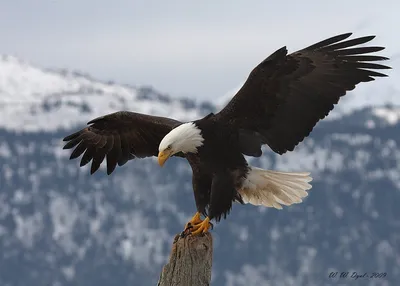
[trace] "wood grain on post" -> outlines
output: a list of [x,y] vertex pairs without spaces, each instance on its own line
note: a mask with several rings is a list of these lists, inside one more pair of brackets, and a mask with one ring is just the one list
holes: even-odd
[[178,235],[175,237],[169,261],[163,268],[158,284],[158,286],[209,286],[211,282],[212,256],[213,251],[212,244],[212,237],[210,233],[203,234],[205,235],[196,236],[188,235],[184,237]]

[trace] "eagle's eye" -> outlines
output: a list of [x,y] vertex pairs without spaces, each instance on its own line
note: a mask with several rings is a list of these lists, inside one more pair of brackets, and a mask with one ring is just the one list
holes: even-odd
[[170,149],[172,148],[170,144],[165,150],[172,150]]

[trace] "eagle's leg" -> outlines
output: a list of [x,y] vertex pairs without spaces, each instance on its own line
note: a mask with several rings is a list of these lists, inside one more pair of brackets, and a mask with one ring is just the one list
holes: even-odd
[[191,230],[191,234],[193,235],[197,235],[208,232],[209,228],[213,226],[211,222],[209,217],[206,217],[201,223],[194,225],[193,226]]
[[196,213],[192,218],[185,226],[184,231],[185,231],[191,228],[195,225],[197,225],[203,222],[203,220],[201,218],[201,214],[198,212],[196,212]]

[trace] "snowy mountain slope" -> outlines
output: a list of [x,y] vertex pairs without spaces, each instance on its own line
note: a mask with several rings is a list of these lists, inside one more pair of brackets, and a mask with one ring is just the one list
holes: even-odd
[[25,131],[56,130],[62,128],[69,128],[78,124],[84,124],[91,119],[102,115],[120,110],[128,110],[143,113],[149,113],[164,116],[172,116],[180,120],[187,120],[194,119],[200,116],[199,110],[203,108],[193,100],[185,99],[173,99],[148,88],[137,88],[96,81],[87,76],[77,73],[71,73],[67,71],[48,71],[40,69],[13,57],[1,56],[0,61],[0,127],[10,130]]
[[[0,131],[0,254],[0,285],[83,285],[154,285],[168,256],[172,239],[194,212],[195,207],[191,186],[191,170],[184,160],[174,158],[162,169],[151,159],[133,161],[120,168],[110,177],[103,170],[90,177],[88,167],[79,168],[77,161],[68,161],[69,153],[62,149],[62,138],[93,117],[121,109],[129,109],[187,119],[207,114],[214,109],[213,105],[184,99],[172,99],[149,88],[135,88],[99,82],[82,75],[66,72],[45,71],[23,63],[16,59],[3,57],[2,61],[14,66],[0,81],[0,91],[9,101],[1,106],[11,117],[1,114]],[[265,155],[251,161],[253,165],[280,170],[311,171],[314,179],[310,194],[303,203],[280,211],[259,207],[235,205],[228,219],[216,225],[213,231],[214,245],[213,285],[317,285],[397,285],[400,280],[399,210],[397,206],[400,201],[400,123],[397,117],[399,106],[384,106],[354,110],[341,118],[321,122],[309,137],[294,152],[281,156],[271,153],[267,147]],[[328,278],[330,271],[375,271],[388,272],[385,280],[333,280]],[[28,107],[15,107],[15,102],[23,96]]]

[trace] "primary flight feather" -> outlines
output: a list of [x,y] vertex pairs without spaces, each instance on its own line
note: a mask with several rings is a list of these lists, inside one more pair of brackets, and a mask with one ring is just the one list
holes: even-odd
[[218,221],[229,213],[233,202],[248,203],[278,208],[295,203],[300,203],[311,187],[309,183],[312,179],[307,172],[291,173],[259,169],[248,165],[244,155],[257,157],[262,155],[261,145],[268,145],[275,153],[282,154],[293,149],[308,136],[317,122],[327,116],[339,99],[362,82],[367,82],[386,75],[376,71],[391,68],[375,62],[389,59],[372,54],[385,48],[364,45],[375,37],[369,36],[347,40],[352,33],[346,33],[322,41],[288,55],[285,46],[272,54],[253,69],[243,86],[226,106],[221,111],[192,122],[182,122],[172,119],[122,111],[100,117],[89,122],[89,126],[63,139],[67,142],[63,149],[74,149],[69,159],[74,159],[82,155],[80,167],[91,162],[91,174],[97,171],[101,163],[106,159],[108,175],[112,173],[117,165],[122,166],[129,160],[157,155],[160,167],[172,156],[179,156],[187,159],[193,171],[193,189],[197,208],[197,212],[185,227],[185,231],[195,235],[207,232],[213,219]]

